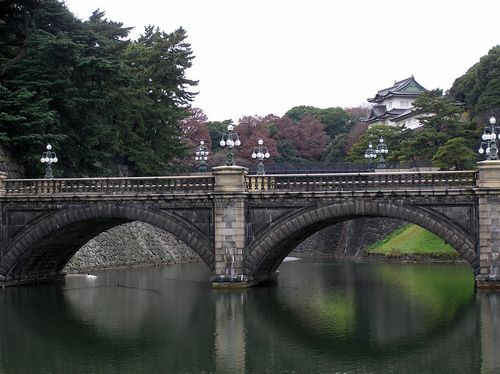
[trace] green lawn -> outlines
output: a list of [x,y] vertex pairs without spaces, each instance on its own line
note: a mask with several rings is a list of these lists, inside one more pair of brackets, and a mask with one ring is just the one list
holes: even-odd
[[367,249],[367,254],[380,254],[392,257],[398,257],[407,255],[424,256],[450,258],[455,258],[459,255],[452,247],[437,236],[422,227],[412,224],[408,224],[395,231],[385,238],[374,244]]

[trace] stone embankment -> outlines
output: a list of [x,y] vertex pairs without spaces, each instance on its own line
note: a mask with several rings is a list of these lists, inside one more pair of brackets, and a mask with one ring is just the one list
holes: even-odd
[[115,268],[127,268],[132,267],[183,263],[200,261],[199,257],[186,245],[170,234],[149,224],[138,222],[131,222],[116,227],[102,233],[90,241],[78,251],[63,270],[69,273],[94,271],[95,270]]
[[[104,232],[89,242],[77,252],[64,269],[67,273],[86,272],[105,269],[184,263],[200,261],[199,257],[186,245],[170,234],[149,224],[138,222],[130,222]],[[330,226],[313,235],[297,246],[290,255],[300,257],[321,257],[326,256],[345,257],[358,257],[364,255],[364,249],[383,238],[389,233],[404,224],[404,222],[392,219],[366,218],[353,220]]]
[[304,257],[320,257],[324,256],[345,257],[359,257],[364,255],[364,250],[374,243],[382,239],[399,227],[403,226],[405,222],[396,219],[376,218],[360,218],[336,224],[326,228],[313,235],[297,246],[293,251],[291,256]]

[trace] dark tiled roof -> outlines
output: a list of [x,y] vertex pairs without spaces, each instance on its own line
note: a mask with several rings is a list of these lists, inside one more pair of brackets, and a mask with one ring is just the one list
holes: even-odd
[[399,116],[401,114],[406,111],[406,109],[394,108],[386,112],[391,116]]
[[399,121],[413,116],[417,113],[416,112],[413,107],[405,110],[401,113],[392,119],[394,121]]
[[402,109],[394,108],[388,111],[386,109],[386,105],[375,105],[371,110],[369,116],[365,118],[360,119],[361,122],[370,123],[376,122],[381,120],[390,119],[391,121],[401,115],[409,109]]
[[388,112],[385,105],[375,105],[372,109],[371,114],[372,114],[377,117],[382,115]]
[[388,88],[378,91],[375,97],[367,99],[370,102],[379,102],[388,97],[395,96],[417,96],[419,95],[427,90],[415,80],[413,76],[412,77],[399,81],[395,82],[394,85]]

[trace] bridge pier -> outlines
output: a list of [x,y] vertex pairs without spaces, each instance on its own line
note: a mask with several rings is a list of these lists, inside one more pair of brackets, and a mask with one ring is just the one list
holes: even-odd
[[477,288],[500,288],[500,182],[500,161],[496,160],[478,162],[479,170],[479,178],[477,183],[479,202],[479,243],[480,265],[480,273],[476,276]]
[[247,169],[239,166],[222,166],[212,168],[215,179],[214,190],[214,233],[215,255],[215,274],[211,279],[214,287],[242,286],[247,285],[248,280],[243,273],[243,264],[245,245],[245,201],[246,189],[245,176],[247,173]]
[[245,179],[248,169],[240,166],[222,166],[212,168],[215,180],[214,189],[214,226],[215,262],[215,274],[211,279],[213,288],[243,288],[252,286],[265,280],[255,280],[248,277],[244,272],[244,265],[246,245],[245,241],[246,235],[246,213],[247,188]]

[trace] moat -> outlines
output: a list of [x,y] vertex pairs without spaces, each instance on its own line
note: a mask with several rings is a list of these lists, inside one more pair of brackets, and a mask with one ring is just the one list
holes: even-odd
[[73,276],[46,285],[7,288],[0,292],[0,373],[203,373],[500,373],[500,294],[491,292],[475,292],[472,270],[468,264],[408,264],[329,262],[316,262],[312,260],[285,261],[279,268],[280,274],[275,285],[242,290],[213,290],[207,280],[212,275],[204,263],[98,272],[97,277]]

